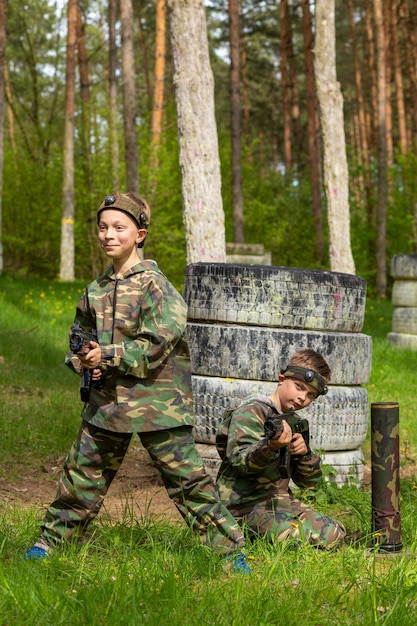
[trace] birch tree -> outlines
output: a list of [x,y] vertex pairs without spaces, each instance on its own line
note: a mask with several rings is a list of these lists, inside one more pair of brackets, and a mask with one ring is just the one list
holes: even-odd
[[324,163],[324,177],[327,201],[328,222],[329,230],[329,253],[331,270],[353,274],[356,272],[351,249],[350,236],[350,221],[348,187],[348,171],[345,140],[343,112],[343,99],[336,75],[335,30],[335,0],[316,0],[315,73],[323,139]]
[[62,215],[61,226],[60,269],[60,281],[74,281],[74,275],[74,128],[75,106],[75,60],[77,29],[77,0],[68,0],[68,14],[67,48],[66,69],[65,110],[64,144],[63,157]]
[[183,214],[185,231],[187,264],[200,261],[213,262],[224,262],[226,258],[224,215],[222,203],[220,165],[214,103],[214,81],[209,59],[205,9],[203,0],[168,0],[172,53],[174,68],[174,80],[182,182]]

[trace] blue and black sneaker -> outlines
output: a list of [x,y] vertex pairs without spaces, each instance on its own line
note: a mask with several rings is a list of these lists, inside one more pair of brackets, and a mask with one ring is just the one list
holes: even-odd
[[24,559],[35,560],[44,559],[48,557],[48,547],[43,544],[39,543],[35,543],[34,546],[27,550],[24,554]]
[[246,559],[246,555],[242,552],[237,552],[237,553],[230,555],[228,559],[232,564],[232,571],[235,573],[245,574],[249,574],[253,571],[249,566]]

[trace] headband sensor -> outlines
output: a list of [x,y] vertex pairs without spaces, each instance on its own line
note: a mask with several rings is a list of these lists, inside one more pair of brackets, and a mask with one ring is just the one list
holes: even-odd
[[291,377],[302,381],[308,384],[318,391],[318,395],[324,395],[328,393],[328,388],[325,379],[319,374],[313,370],[293,365],[285,366],[280,373],[286,377]]

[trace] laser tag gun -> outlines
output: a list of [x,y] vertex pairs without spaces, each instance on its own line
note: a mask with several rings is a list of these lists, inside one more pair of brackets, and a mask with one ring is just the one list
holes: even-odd
[[[283,431],[283,426],[282,421],[285,420],[289,425],[293,433],[301,433],[308,448],[309,448],[309,423],[307,419],[301,418],[294,412],[290,412],[278,415],[269,413],[264,424],[264,430],[267,440],[273,439],[280,436]],[[290,475],[290,457],[295,461],[300,460],[301,457],[293,455],[291,456],[289,452],[289,447],[285,446],[279,450],[280,455],[279,462],[279,469],[281,478],[288,478]]]
[[[90,332],[84,331],[77,321],[73,326],[70,334],[69,341],[70,351],[77,355],[82,349],[87,347],[90,351],[90,341],[94,341],[97,342],[97,336],[96,332]],[[90,398],[93,381],[92,377],[93,371],[86,368],[82,368],[82,375],[80,387],[80,395],[82,403],[88,402]],[[101,388],[101,381],[95,381],[94,384],[97,388]]]

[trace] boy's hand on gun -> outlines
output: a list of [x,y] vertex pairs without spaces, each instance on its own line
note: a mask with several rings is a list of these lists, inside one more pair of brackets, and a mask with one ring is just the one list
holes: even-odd
[[102,351],[98,343],[94,341],[90,341],[89,346],[84,346],[77,354],[78,357],[83,367],[87,369],[93,370],[92,376],[93,380],[97,380],[101,377],[102,373],[98,367],[102,359]]
[[289,449],[290,455],[303,456],[308,453],[308,449],[305,440],[301,433],[294,433],[290,444]]
[[290,455],[302,456],[306,454],[308,450],[304,437],[301,433],[293,433],[291,427],[283,418],[282,423],[283,428],[278,437],[278,432],[275,437],[268,440],[268,445],[271,450],[276,451],[288,445]]
[[280,449],[286,446],[290,445],[294,437],[292,430],[284,418],[282,421],[282,429],[278,437],[278,432],[275,437],[268,440],[268,446],[271,450],[275,451]]

